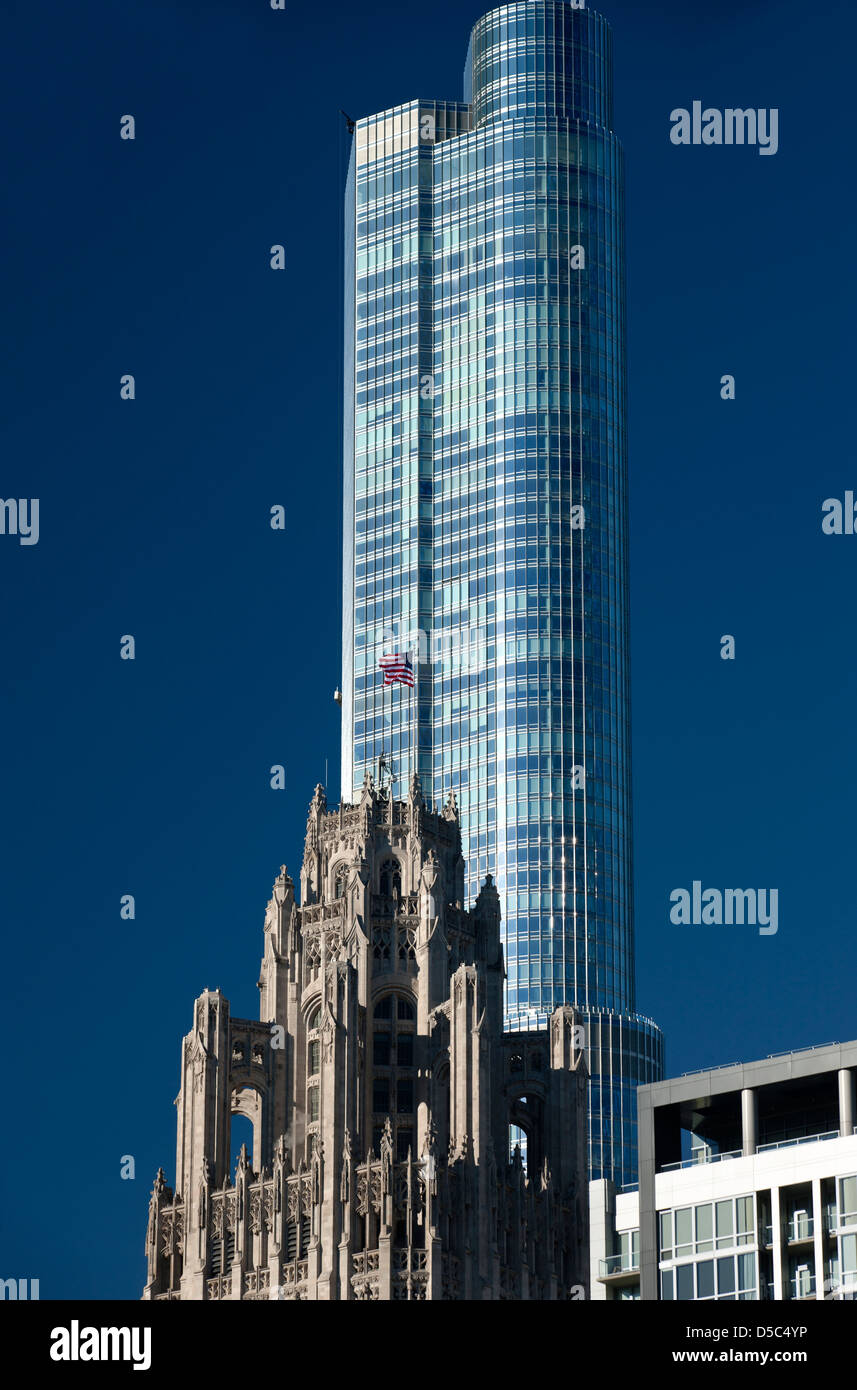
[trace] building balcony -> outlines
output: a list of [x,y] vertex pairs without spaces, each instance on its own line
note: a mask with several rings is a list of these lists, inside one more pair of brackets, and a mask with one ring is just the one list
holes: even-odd
[[826,1296],[833,1300],[850,1301],[857,1300],[857,1271],[844,1271],[830,1278],[826,1287],[828,1291]]
[[808,1215],[793,1216],[789,1221],[787,1228],[787,1240],[789,1245],[797,1245],[805,1243],[812,1243],[814,1238],[814,1218]]
[[756,1149],[757,1154],[795,1146],[841,1138],[839,1129],[827,1132],[796,1137],[758,1145]]
[[[656,1169],[659,1173],[673,1172],[744,1157],[743,1149],[720,1152],[715,1152],[699,1149],[690,1158],[661,1165]],[[759,1155],[785,1148],[837,1139],[841,1137],[839,1129],[827,1132],[798,1136],[757,1145],[754,1154]]]
[[737,1149],[732,1151],[722,1152],[711,1152],[700,1150],[697,1155],[688,1159],[663,1165],[659,1168],[657,1172],[667,1172],[676,1171],[743,1157],[743,1150]]
[[838,1213],[834,1207],[829,1213],[828,1230],[829,1234],[833,1235],[843,1233],[848,1230],[853,1231],[857,1226],[857,1212]]
[[789,1281],[790,1299],[798,1301],[816,1298],[816,1278],[814,1274],[807,1273],[798,1277],[794,1277]]
[[620,1254],[615,1254],[599,1261],[599,1282],[612,1287],[626,1286],[638,1282],[640,1277],[639,1259]]

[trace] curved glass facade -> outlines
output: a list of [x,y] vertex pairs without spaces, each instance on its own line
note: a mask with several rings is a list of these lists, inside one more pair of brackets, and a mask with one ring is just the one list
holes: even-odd
[[[557,0],[527,0],[491,11],[472,30],[463,103],[417,102],[357,123],[347,205],[343,796],[350,799],[382,752],[392,755],[396,796],[417,769],[428,797],[458,795],[471,899],[489,870],[502,894],[509,1028],[542,1026],[558,1003],[575,1003],[587,1021],[592,1104],[590,1142],[593,1174],[631,1182],[636,1169],[636,1085],[662,1075],[663,1043],[655,1025],[635,1015],[630,788],[623,170],[621,148],[611,129],[610,31],[601,16]],[[416,688],[384,687],[377,659],[386,650],[412,651]]]

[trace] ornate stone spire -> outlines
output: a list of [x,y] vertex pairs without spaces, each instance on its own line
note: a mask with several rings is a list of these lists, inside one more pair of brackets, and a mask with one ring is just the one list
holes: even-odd
[[[320,787],[312,800],[299,904],[285,864],[279,870],[266,916],[259,1020],[234,1016],[224,995],[207,990],[194,1004],[191,1030],[183,1040],[175,1194],[159,1172],[150,1204],[146,1243],[148,1276],[144,1297],[195,1300],[273,1297],[371,1299],[501,1297],[526,1286],[528,1297],[562,1298],[588,1278],[585,1213],[567,1195],[576,1179],[585,1193],[585,1065],[574,1066],[564,1016],[551,1033],[551,1066],[537,1066],[541,1120],[531,1136],[532,1180],[519,1169],[512,1184],[508,1158],[510,1053],[542,1056],[545,1035],[503,1035],[499,895],[489,875],[471,912],[462,905],[460,831],[454,796],[440,818],[425,811],[418,776],[410,776],[408,802],[397,801],[389,822],[390,791],[379,792],[368,774],[362,799],[339,815],[326,813]],[[255,1136],[232,1166],[235,1115],[251,1118]],[[517,1220],[526,1213],[522,1234],[498,1257],[493,1232]],[[552,1262],[557,1240],[568,1253],[560,1277]],[[366,1217],[375,1238],[366,1250]],[[544,1175],[543,1156],[550,1156],[550,1183]]]
[[286,865],[284,864],[280,866],[278,875],[273,885],[272,896],[278,903],[282,903],[289,894],[294,895],[294,884],[288,872]]
[[409,801],[412,806],[419,806],[424,808],[425,804],[421,782],[416,770],[411,775],[409,787]]
[[491,964],[497,961],[500,950],[500,923],[501,911],[499,893],[494,883],[492,874],[488,873],[477,898],[474,908],[474,914],[477,930],[477,952],[482,959]]

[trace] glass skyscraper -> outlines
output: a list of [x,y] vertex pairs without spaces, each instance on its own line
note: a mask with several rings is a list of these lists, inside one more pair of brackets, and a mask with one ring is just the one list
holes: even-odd
[[[574,1002],[585,1018],[591,1083],[591,1171],[624,1184],[636,1177],[636,1085],[663,1075],[663,1038],[655,1025],[635,1012],[630,788],[623,153],[611,126],[611,35],[603,17],[561,0],[524,0],[492,10],[471,31],[463,101],[415,101],[356,122],[346,194],[344,520],[343,797],[352,801],[383,752],[392,765],[394,794],[403,797],[415,771],[429,800],[445,801],[454,790],[460,810],[471,900],[487,871],[494,874],[503,900],[507,1027],[542,1027],[555,1005]],[[379,657],[410,651],[416,683],[385,686]]]

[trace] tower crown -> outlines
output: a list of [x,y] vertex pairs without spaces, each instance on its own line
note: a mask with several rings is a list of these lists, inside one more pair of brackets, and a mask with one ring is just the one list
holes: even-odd
[[[502,1278],[523,1297],[558,1298],[586,1285],[585,1065],[541,1034],[504,1034],[502,1024],[503,959],[499,895],[489,874],[471,912],[464,907],[460,825],[453,807],[428,810],[413,784],[406,802],[368,781],[358,802],[331,810],[317,787],[308,812],[300,905],[282,865],[266,910],[258,1022],[235,1017],[220,990],[201,994],[183,1049],[175,1194],[160,1172],[149,1205],[149,1298],[500,1298]],[[511,1123],[527,1134],[528,1168],[510,1162]],[[239,1117],[252,1126],[252,1145],[235,1152],[233,1129]],[[497,1234],[510,1220],[524,1223],[518,1236],[499,1255]]]
[[474,125],[478,127],[497,121],[518,120],[525,117],[578,120],[609,129],[612,124],[612,44],[610,27],[602,15],[567,0],[521,0],[490,11],[477,22],[472,32],[465,74],[465,99],[472,103]]

